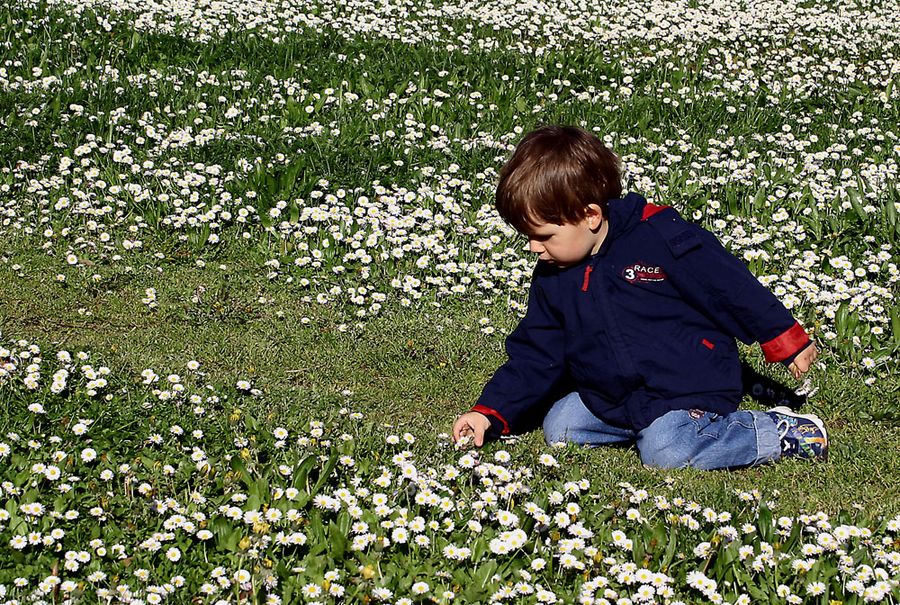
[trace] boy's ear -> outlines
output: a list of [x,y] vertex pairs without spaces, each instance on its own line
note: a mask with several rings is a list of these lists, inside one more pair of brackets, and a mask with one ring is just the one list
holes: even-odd
[[603,223],[603,215],[600,206],[596,204],[589,204],[586,208],[588,225],[591,230],[596,229]]

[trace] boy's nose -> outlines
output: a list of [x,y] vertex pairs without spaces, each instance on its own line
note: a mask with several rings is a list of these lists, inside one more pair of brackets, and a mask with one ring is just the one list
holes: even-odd
[[530,252],[539,254],[544,252],[544,248],[542,244],[535,240],[529,240],[529,248]]

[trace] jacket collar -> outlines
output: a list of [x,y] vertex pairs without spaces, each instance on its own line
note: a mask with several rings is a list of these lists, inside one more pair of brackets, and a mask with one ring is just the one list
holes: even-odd
[[636,193],[630,193],[621,198],[609,200],[607,218],[609,229],[607,235],[596,256],[605,256],[614,240],[634,228],[642,219],[644,207],[647,203],[645,198]]

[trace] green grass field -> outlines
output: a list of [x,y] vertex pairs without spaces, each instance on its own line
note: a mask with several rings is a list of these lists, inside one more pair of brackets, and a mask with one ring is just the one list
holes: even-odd
[[[124,3],[15,0],[0,13],[0,603],[426,603],[898,602],[900,574],[900,313],[897,257],[900,158],[897,3],[593,3],[316,2]],[[521,317],[534,258],[491,208],[497,173],[524,131],[549,123],[577,124],[596,132],[622,157],[626,188],[668,205],[717,234],[814,334],[822,353],[809,378],[818,391],[807,406],[825,420],[832,441],[828,463],[794,461],[730,472],[644,469],[634,449],[548,448],[538,432],[476,451],[455,449],[447,435],[456,416],[470,407],[504,356],[503,339]],[[763,370],[759,347],[742,348],[747,361]],[[786,384],[795,384],[782,367],[763,369]]]

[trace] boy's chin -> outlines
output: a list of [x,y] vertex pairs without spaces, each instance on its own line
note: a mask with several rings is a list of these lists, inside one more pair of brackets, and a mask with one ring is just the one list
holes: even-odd
[[578,263],[575,262],[566,262],[554,260],[544,260],[538,259],[540,260],[548,265],[552,266],[556,268],[565,269]]

